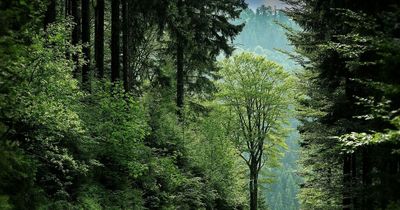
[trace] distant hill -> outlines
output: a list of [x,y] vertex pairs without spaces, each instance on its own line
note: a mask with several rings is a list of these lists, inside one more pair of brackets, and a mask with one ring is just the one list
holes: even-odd
[[260,55],[264,55],[269,59],[279,63],[284,66],[287,70],[291,70],[297,67],[294,61],[288,59],[288,56],[276,50],[292,51],[293,49],[288,40],[285,34],[287,31],[278,24],[282,24],[294,28],[299,28],[285,13],[280,10],[276,10],[272,7],[268,7],[263,5],[255,10],[248,9],[243,12],[239,21],[236,22],[241,23],[245,21],[246,25],[243,30],[235,40],[234,43],[239,50],[245,50],[255,52]]

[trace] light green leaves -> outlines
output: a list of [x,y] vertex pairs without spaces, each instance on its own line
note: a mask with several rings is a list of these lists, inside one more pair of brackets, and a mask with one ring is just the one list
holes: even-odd
[[[292,76],[285,72],[282,67],[273,62],[267,60],[263,57],[254,55],[250,53],[243,53],[233,56],[232,58],[223,60],[220,64],[222,79],[216,83],[219,88],[218,99],[217,103],[219,103],[226,107],[227,113],[231,113],[231,123],[235,124],[236,129],[231,131],[232,133],[231,137],[244,157],[247,162],[251,161],[251,155],[247,158],[245,154],[259,154],[265,151],[274,151],[275,147],[285,147],[284,139],[286,132],[284,126],[292,112],[291,104],[293,104],[295,86],[294,85],[295,81]],[[278,156],[279,151],[268,153],[269,158]]]

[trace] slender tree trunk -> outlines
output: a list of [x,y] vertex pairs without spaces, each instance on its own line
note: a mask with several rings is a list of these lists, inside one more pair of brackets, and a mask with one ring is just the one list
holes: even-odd
[[[344,156],[343,169],[343,189],[342,194],[343,198],[342,202],[343,206],[343,210],[351,210],[352,208],[352,175],[353,155],[349,154],[345,154]],[[352,101],[353,95],[353,85],[350,79],[348,79],[352,77],[346,77],[345,82],[345,95],[347,100]],[[353,114],[352,109],[353,111],[353,107],[349,106],[347,109],[348,113],[346,114]]]
[[357,195],[356,191],[357,187],[357,162],[356,164],[357,159],[356,152],[351,155],[351,190],[352,204],[352,208],[354,209],[358,209],[357,202]]
[[71,16],[72,15],[71,6],[71,2],[72,4],[71,0],[65,0],[65,17]]
[[181,120],[183,114],[184,100],[184,70],[183,66],[184,66],[183,62],[184,56],[183,47],[180,40],[178,40],[177,53],[177,74],[176,78],[177,82],[177,95],[176,102],[178,110],[178,116]]
[[111,81],[114,82],[118,80],[119,80],[120,76],[120,28],[120,0],[113,0],[112,3],[112,22],[111,53]]
[[82,84],[84,89],[90,91],[89,73],[90,71],[90,0],[82,0],[82,36],[83,50],[83,54],[85,61],[85,62],[82,67]]
[[380,172],[378,176],[380,181],[379,186],[380,184],[382,194],[378,197],[380,198],[376,200],[380,201],[379,202],[380,209],[386,209],[389,201],[390,199],[390,195],[386,195],[388,191],[387,190],[388,186],[393,183],[388,180],[389,177],[388,176],[390,173],[390,158],[388,158],[382,163],[381,163],[378,169]]
[[257,210],[258,204],[257,206],[258,198],[258,174],[255,163],[251,163],[250,172],[250,182],[249,186],[250,194],[250,210]]
[[48,4],[46,12],[44,19],[44,29],[47,29],[47,26],[50,24],[55,22],[56,18],[56,0],[50,0],[50,2],[48,2]]
[[351,210],[351,195],[350,190],[351,186],[351,156],[346,154],[345,156],[344,154],[343,171],[343,190],[342,194],[343,198],[343,210]]
[[[64,7],[65,11],[64,12],[65,18],[70,18],[68,17],[72,16],[72,7],[71,3],[72,4],[71,0],[64,0],[65,6],[64,4],[65,8]],[[67,60],[69,60],[71,57],[71,55],[69,51],[65,54]],[[67,39],[70,43],[71,41],[71,37],[67,37]]]
[[[178,29],[177,34],[177,53],[176,57],[177,61],[177,72],[176,76],[177,94],[176,98],[177,112],[178,116],[181,121],[183,116],[184,98],[184,52],[183,39],[180,31]],[[182,9],[183,5],[182,0],[178,0],[178,12],[181,19],[182,17]]]
[[[71,0],[71,12],[73,19],[74,25],[72,33],[72,44],[74,45],[78,45],[80,41],[80,38],[81,24],[79,12],[79,0]],[[79,56],[75,54],[73,57],[74,62],[75,60],[74,77],[77,78],[78,76],[79,70],[78,65],[79,67]]]
[[371,176],[370,177],[371,169],[371,165],[370,161],[368,148],[363,148],[362,153],[362,181],[363,185],[362,202],[362,209],[365,210],[372,208],[371,201],[369,194],[370,187],[372,183]]
[[[330,167],[329,166],[328,171],[327,180],[328,178],[327,182],[327,186],[330,188],[332,188],[332,168]],[[328,206],[331,205],[331,201],[329,199],[327,202]]]
[[127,2],[128,4],[127,0],[122,0],[122,14],[123,24],[122,22],[123,30],[123,41],[122,39],[123,45],[123,81],[124,89],[127,93],[129,91],[129,87],[128,72],[129,65],[128,58],[129,60],[128,49],[128,33],[129,35],[128,26],[128,21],[127,6],[128,8]]
[[95,55],[97,74],[98,78],[104,78],[104,0],[97,0],[95,15]]

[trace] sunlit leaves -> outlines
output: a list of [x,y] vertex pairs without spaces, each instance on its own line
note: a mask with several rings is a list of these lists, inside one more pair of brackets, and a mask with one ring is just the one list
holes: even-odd
[[[273,151],[272,147],[284,147],[284,137],[285,133],[283,127],[291,112],[289,105],[293,103],[294,79],[288,74],[283,71],[282,67],[260,56],[256,56],[249,53],[243,53],[221,62],[221,74],[223,79],[218,82],[219,91],[219,102],[228,109],[232,116],[231,122],[236,125],[236,130],[232,134],[232,139],[236,144],[240,152],[244,154],[245,159],[250,160],[250,156],[246,158],[247,153],[256,153],[257,149],[257,145],[267,148],[266,152]],[[278,155],[278,149],[275,154],[272,152],[268,158]]]

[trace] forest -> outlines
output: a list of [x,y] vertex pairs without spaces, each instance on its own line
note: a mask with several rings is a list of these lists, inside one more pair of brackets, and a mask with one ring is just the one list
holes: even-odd
[[0,210],[115,210],[119,209],[154,210],[400,210],[400,2],[396,0],[283,0],[279,1],[237,0],[0,0]]

